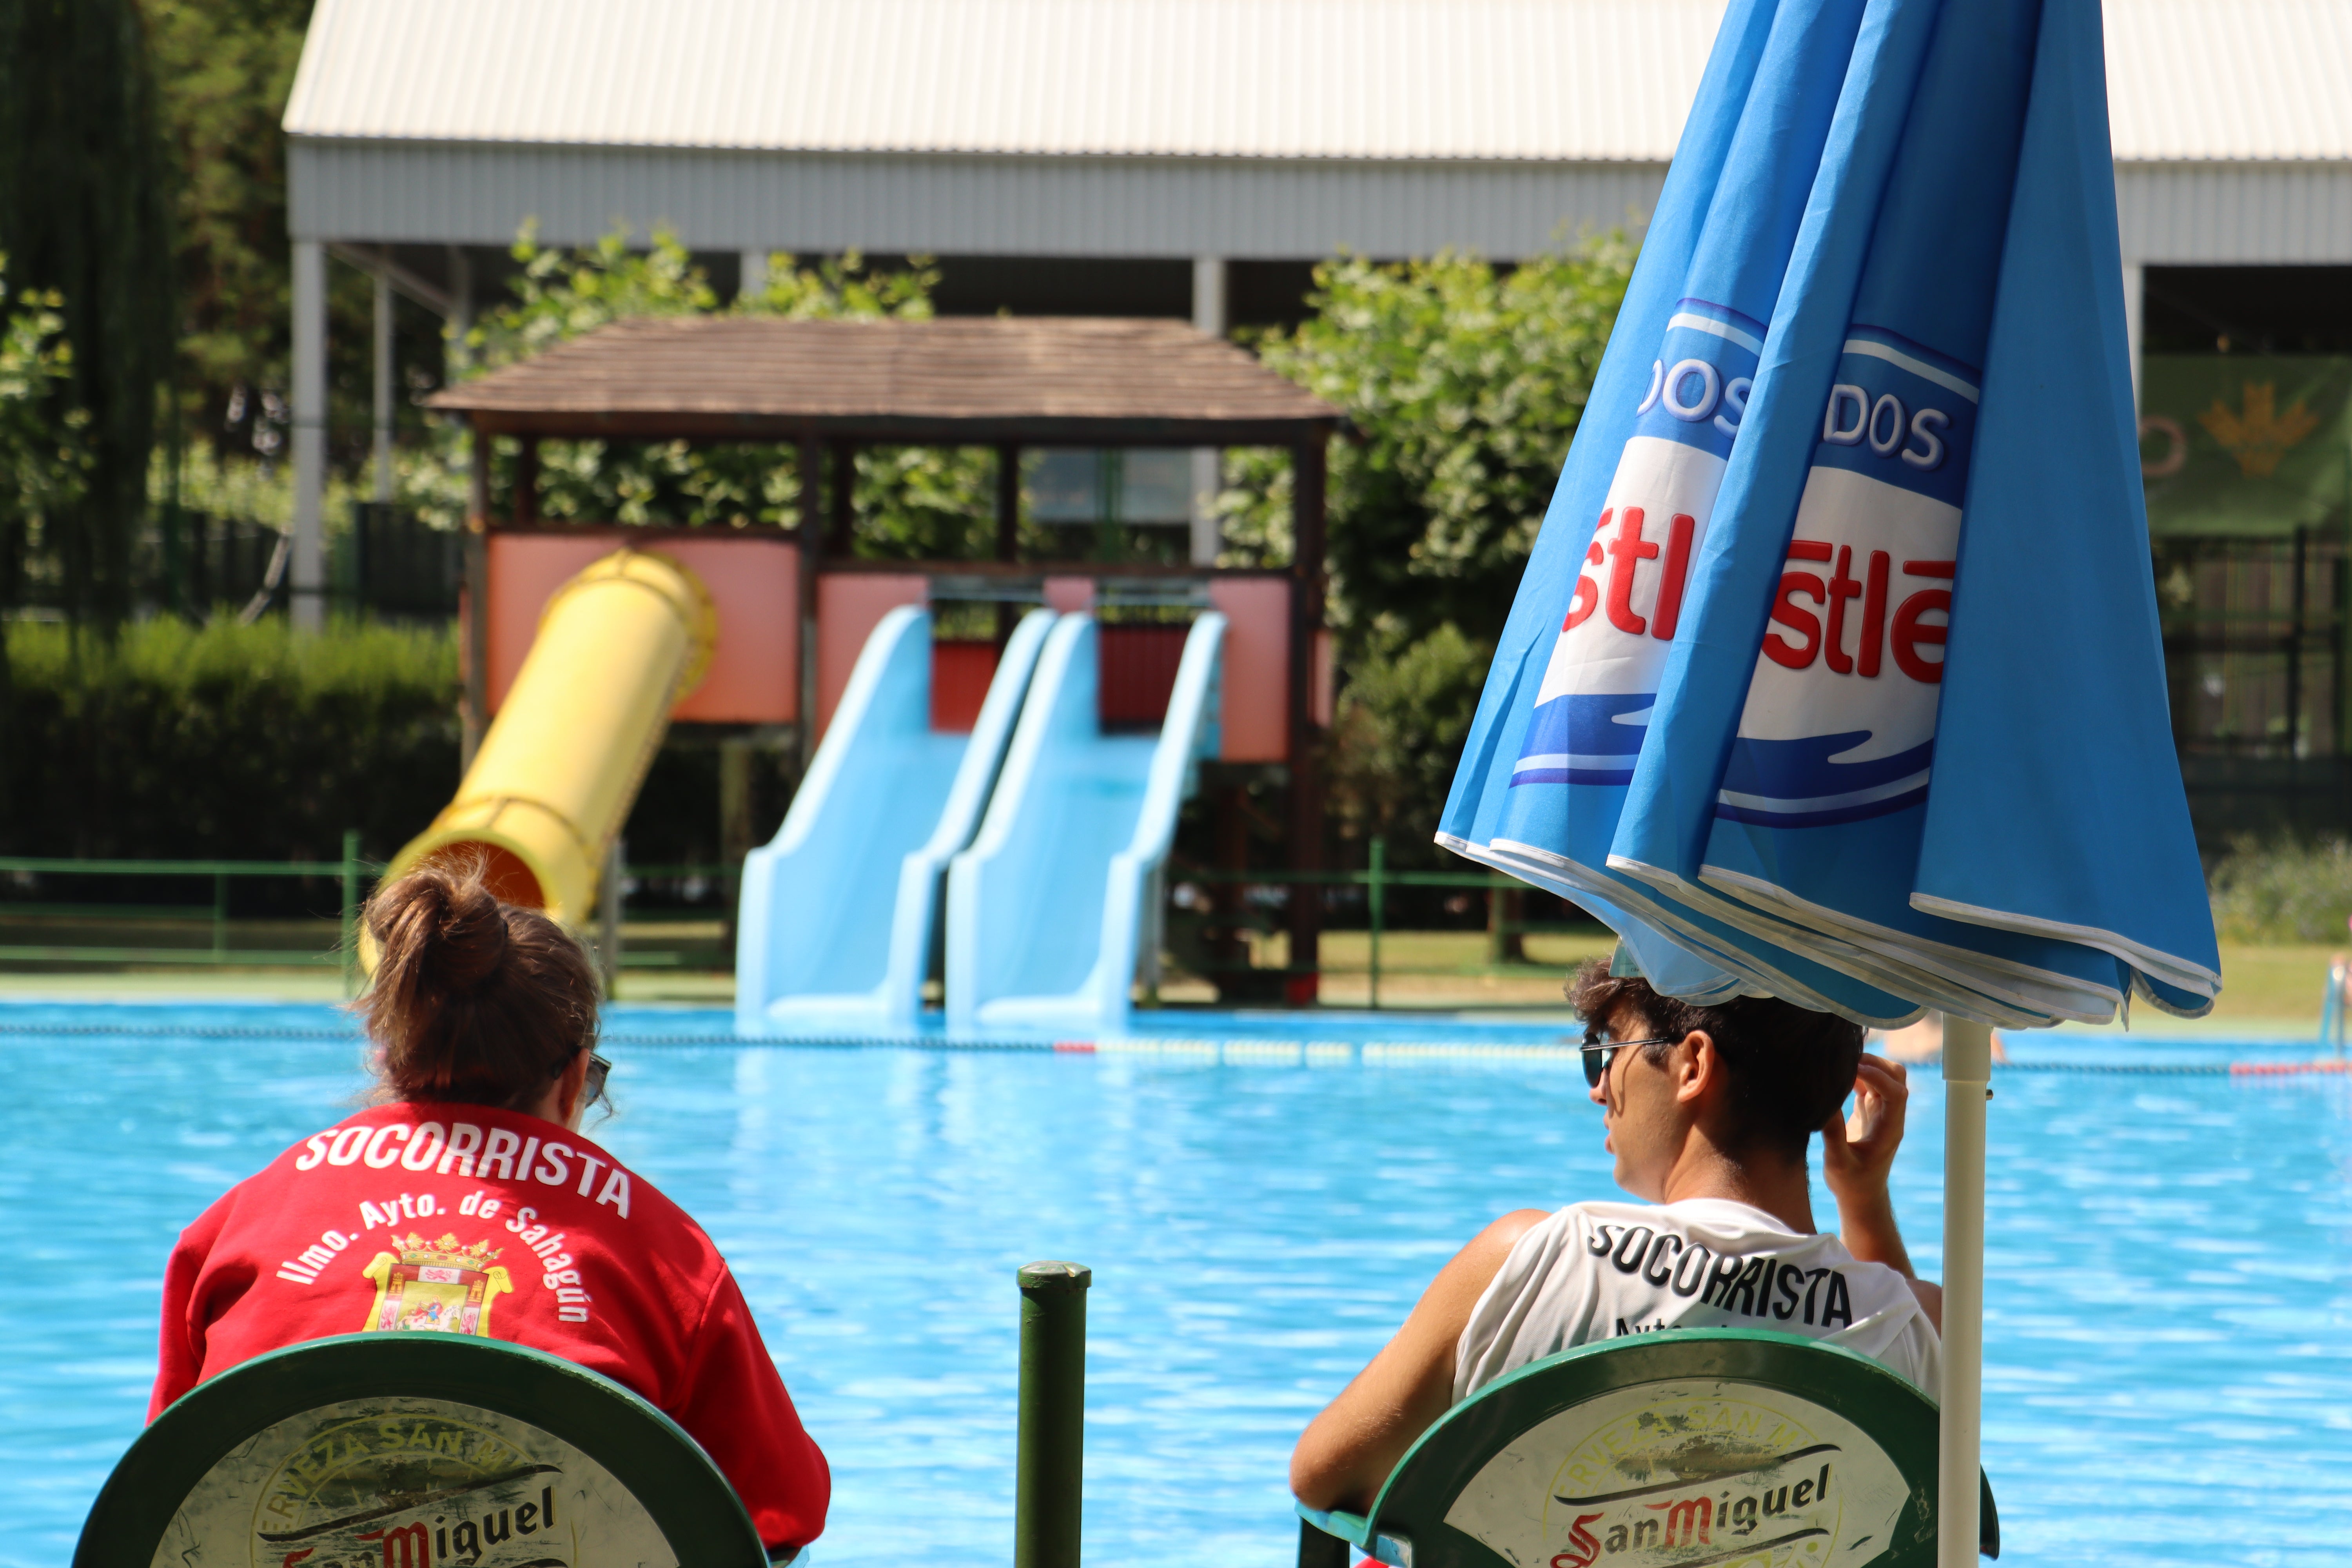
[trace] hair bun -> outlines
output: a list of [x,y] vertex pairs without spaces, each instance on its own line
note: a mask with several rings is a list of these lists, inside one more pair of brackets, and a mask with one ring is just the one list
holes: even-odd
[[434,940],[422,953],[426,968],[456,992],[468,994],[478,990],[497,973],[506,956],[509,942],[508,925],[499,901],[477,875],[448,881]]
[[510,939],[503,910],[475,868],[429,864],[415,869],[378,895],[370,907],[373,932],[382,949],[400,951],[417,983],[457,994],[474,994],[498,973],[508,953]]
[[564,1072],[594,1042],[600,993],[594,969],[576,940],[541,911],[501,902],[486,881],[481,861],[454,855],[420,867],[377,889],[362,917],[379,952],[372,984],[355,1005],[382,1056],[376,1070],[384,1097],[414,1101],[444,1100],[536,1111]]

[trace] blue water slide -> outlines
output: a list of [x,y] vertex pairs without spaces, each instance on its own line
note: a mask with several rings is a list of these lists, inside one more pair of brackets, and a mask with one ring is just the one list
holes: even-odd
[[1065,616],[1048,637],[989,810],[971,847],[954,858],[949,875],[946,1002],[948,1027],[958,1034],[1118,1034],[1125,1028],[1139,958],[1157,950],[1159,875],[1171,846],[1181,801],[1197,786],[1197,762],[1216,751],[1218,699],[1225,617],[1211,612],[1195,620],[1185,643],[1167,713],[1157,736],[1104,733],[1099,720],[1099,631],[1090,616]]
[[738,924],[737,1024],[743,1036],[910,1032],[918,1023],[941,879],[950,858],[970,842],[980,822],[1054,616],[1042,609],[1024,616],[1008,641],[971,735],[931,728],[931,634],[928,611],[903,606],[888,612],[867,637],[825,736],[774,840],[746,857]]

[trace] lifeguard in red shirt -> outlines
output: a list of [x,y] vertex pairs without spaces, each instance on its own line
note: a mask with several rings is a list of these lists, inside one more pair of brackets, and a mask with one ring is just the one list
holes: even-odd
[[379,1079],[374,1104],[292,1147],[220,1199],[184,1233],[167,1268],[159,1367],[150,1420],[198,1382],[266,1352],[352,1331],[468,1333],[509,1341],[566,1357],[631,1387],[681,1424],[728,1476],[772,1552],[803,1547],[822,1531],[829,1499],[829,1468],[804,1430],[723,1257],[699,1227],[646,1180],[578,1131],[587,1106],[601,1100],[606,1064],[594,1054],[599,987],[580,945],[544,914],[498,902],[476,875],[426,868],[378,892],[364,917],[381,954],[373,986],[360,1003]]

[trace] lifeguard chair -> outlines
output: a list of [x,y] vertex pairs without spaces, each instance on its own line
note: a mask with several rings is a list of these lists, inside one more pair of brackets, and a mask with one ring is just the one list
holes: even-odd
[[76,1550],[74,1568],[320,1568],[329,1563],[422,1568],[490,1563],[504,1568],[768,1568],[771,1559],[735,1491],[698,1444],[655,1406],[611,1379],[558,1357],[506,1342],[452,1333],[364,1333],[315,1341],[254,1359],[202,1384],[171,1406],[133,1442],[96,1500]]
[[[1301,1506],[1300,1568],[1345,1568],[1356,1550],[1395,1568],[1691,1568],[1758,1563],[1807,1568],[1932,1568],[1937,1550],[1937,1410],[1935,1402],[1895,1373],[1856,1353],[1816,1341],[1759,1330],[1668,1330],[1573,1349],[1519,1368],[1453,1408],[1403,1457],[1365,1515]],[[1999,1556],[1998,1523],[1989,1483],[1980,1496],[1981,1552]]]

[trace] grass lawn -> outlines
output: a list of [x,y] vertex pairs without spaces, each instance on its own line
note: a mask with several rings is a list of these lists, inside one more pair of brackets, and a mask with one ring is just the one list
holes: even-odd
[[2224,943],[2221,949],[2223,988],[2211,1018],[2216,1022],[2237,1019],[2306,1021],[2315,1027],[2321,1016],[2323,993],[2331,956],[2344,950],[2325,944],[2263,946]]

